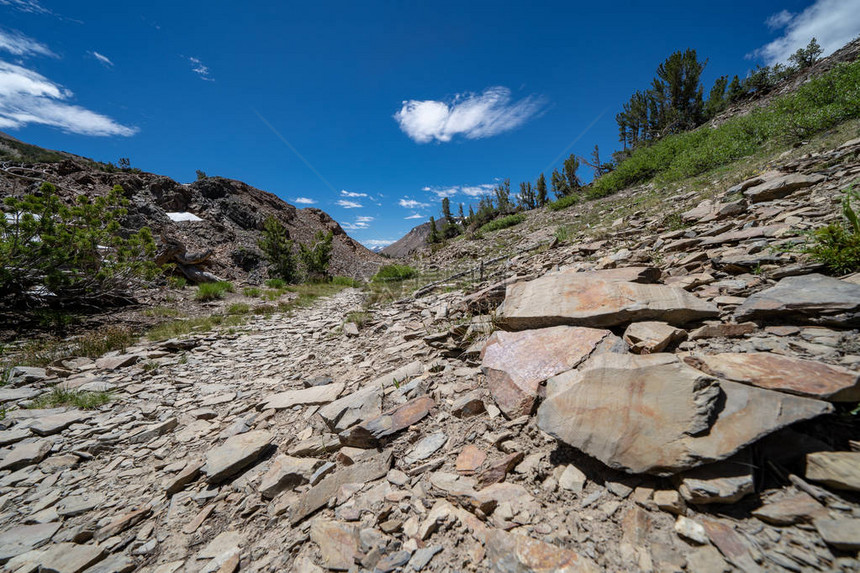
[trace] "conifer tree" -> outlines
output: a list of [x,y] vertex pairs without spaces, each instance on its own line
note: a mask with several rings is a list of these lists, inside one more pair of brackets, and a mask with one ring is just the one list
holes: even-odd
[[428,242],[432,244],[439,242],[439,234],[434,217],[432,215],[430,218],[430,232],[428,238]]
[[545,176],[542,172],[537,180],[536,187],[536,202],[538,207],[543,207],[547,202],[547,188]]
[[450,202],[448,197],[444,197],[442,200],[442,212],[447,224],[449,222],[450,222],[452,218],[452,214],[450,208]]
[[552,190],[557,200],[569,194],[566,180],[558,170],[554,168],[551,178],[551,182]]
[[577,175],[577,171],[580,164],[579,159],[573,154],[571,154],[568,159],[565,160],[563,165],[564,175],[566,182],[567,195],[579,191],[581,187],[581,183]]

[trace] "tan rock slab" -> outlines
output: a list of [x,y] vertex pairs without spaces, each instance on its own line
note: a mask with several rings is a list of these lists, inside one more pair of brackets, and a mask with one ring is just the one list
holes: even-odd
[[838,549],[848,551],[856,551],[860,550],[860,519],[841,518],[839,519],[821,519],[814,522],[816,528],[824,541],[830,545]]
[[808,479],[816,481],[837,489],[860,491],[860,452],[818,452],[807,454],[805,475]]
[[773,200],[783,198],[800,189],[814,185],[825,180],[824,176],[817,174],[810,175],[798,173],[794,173],[771,178],[751,187],[744,191],[744,195],[753,203]]
[[829,365],[825,363],[765,352],[754,352],[750,353],[726,353],[710,355],[695,355],[684,358],[686,363],[716,377],[752,385],[757,387],[836,402],[848,401],[853,402],[860,400],[860,373],[838,366]]
[[689,337],[690,340],[697,340],[711,338],[722,338],[720,337],[733,338],[740,337],[755,332],[757,325],[752,322],[739,323],[741,324],[725,323],[702,326],[690,332]]
[[538,408],[537,422],[542,430],[600,460],[611,467],[634,473],[650,473],[668,475],[731,456],[746,445],[789,424],[831,412],[833,407],[825,402],[770,391],[728,381],[720,382],[683,363],[675,355],[659,354],[641,356],[608,353],[593,357],[584,369],[552,378],[547,382],[547,400]]
[[337,399],[345,388],[345,384],[341,383],[333,383],[328,385],[312,387],[298,390],[286,391],[267,397],[258,409],[264,410],[271,409],[279,410],[291,408],[295,406],[316,405],[327,404]]
[[678,491],[687,503],[696,504],[720,504],[735,503],[747,495],[754,493],[755,487],[752,465],[752,461],[748,455],[738,455],[730,459],[698,467],[678,475]]
[[775,286],[755,293],[736,309],[734,314],[736,321],[779,319],[782,324],[812,323],[842,326],[860,325],[860,285],[818,274],[809,274],[781,279]]
[[95,363],[96,368],[106,370],[113,370],[135,364],[139,360],[140,356],[133,354],[125,354],[116,356],[104,357],[97,359]]
[[353,525],[327,520],[317,519],[311,524],[310,533],[311,540],[315,542],[319,547],[322,558],[322,565],[326,568],[332,570],[348,570],[355,566],[355,558],[359,552],[359,541],[358,528]]
[[463,475],[472,475],[478,470],[487,458],[487,454],[479,448],[471,444],[465,446],[456,459],[455,464],[455,468],[457,472]]
[[202,460],[192,460],[180,471],[172,478],[167,480],[165,484],[165,491],[168,496],[173,495],[184,489],[184,487],[198,478],[204,463]]
[[106,555],[105,549],[96,544],[57,543],[48,548],[41,558],[40,571],[47,573],[79,573],[103,559]]
[[377,417],[345,430],[338,435],[343,445],[355,447],[374,447],[380,439],[394,434],[405,429],[419,421],[429,414],[431,409],[435,406],[435,402],[430,396],[420,396],[392,409]]
[[260,456],[272,443],[273,436],[270,432],[263,430],[254,430],[228,438],[224,443],[209,451],[206,456],[206,464],[202,469],[208,483],[220,483],[234,476],[242,470],[256,461]]
[[268,471],[263,477],[259,486],[259,491],[264,498],[271,499],[282,491],[299,485],[308,482],[316,469],[323,464],[323,460],[312,458],[301,458],[284,455],[280,455],[274,459]]
[[515,283],[507,287],[504,309],[498,320],[507,328],[518,330],[563,325],[585,326],[598,328],[614,326],[635,321],[658,320],[678,325],[695,320],[715,317],[720,314],[717,307],[679,288],[660,285],[613,281],[599,278],[590,273],[565,271],[546,275],[531,281]]
[[37,441],[18,443],[0,459],[0,471],[5,470],[14,471],[37,463],[44,459],[51,450],[53,443],[49,440],[37,440]]
[[382,414],[382,387],[371,385],[347,395],[321,407],[318,413],[323,419],[332,431],[340,432],[363,420],[369,419]]
[[482,368],[487,378],[487,383],[492,396],[503,413],[511,419],[531,413],[538,395],[539,385],[551,376],[574,368],[592,353],[596,347],[610,332],[606,330],[565,326],[547,328],[517,332],[496,331],[489,338],[482,352]]
[[752,515],[770,524],[781,526],[790,525],[801,522],[810,522],[816,519],[827,517],[827,509],[805,492],[798,492],[792,495],[787,496],[778,501],[768,502],[761,507],[753,511]]
[[491,568],[495,571],[499,571],[523,573],[575,573],[596,572],[600,570],[593,561],[570,550],[565,549],[528,537],[499,530],[489,530],[486,536],[487,559]]
[[672,343],[686,338],[686,332],[664,322],[652,321],[630,323],[622,338],[631,346],[631,351],[638,354],[648,354],[660,352]]

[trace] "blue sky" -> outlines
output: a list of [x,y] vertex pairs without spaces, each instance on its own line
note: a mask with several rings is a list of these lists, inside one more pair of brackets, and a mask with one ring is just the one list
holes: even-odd
[[501,179],[510,178],[514,187],[556,167],[571,153],[588,156],[596,143],[606,158],[617,146],[615,114],[634,90],[647,86],[658,64],[673,51],[693,47],[708,63],[704,77],[706,93],[716,76],[745,73],[757,64],[781,61],[815,35],[828,53],[860,33],[858,0],[599,2],[393,2],[181,2],[0,0],[0,129],[24,141],[105,161],[129,157],[133,166],[188,182],[198,171],[238,179],[274,193],[292,204],[322,208],[338,220],[351,235],[370,247],[393,241],[440,210],[441,196],[449,195],[453,206],[471,202]]

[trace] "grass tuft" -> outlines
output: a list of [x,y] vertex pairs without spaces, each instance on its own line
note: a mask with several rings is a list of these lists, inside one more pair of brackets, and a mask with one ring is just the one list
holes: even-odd
[[66,389],[56,385],[50,392],[35,399],[29,406],[30,409],[40,409],[64,406],[69,406],[84,410],[88,410],[95,409],[108,403],[112,398],[109,392],[90,392]]
[[223,281],[208,283],[202,283],[198,285],[198,290],[196,295],[196,299],[204,302],[223,298],[226,292],[234,292],[234,287],[231,282]]

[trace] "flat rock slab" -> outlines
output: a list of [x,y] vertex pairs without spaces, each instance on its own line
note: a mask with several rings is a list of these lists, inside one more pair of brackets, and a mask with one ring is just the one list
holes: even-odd
[[337,399],[345,388],[345,384],[341,383],[334,383],[328,385],[318,386],[297,390],[286,391],[267,397],[261,405],[261,410],[272,409],[278,410],[291,408],[295,406],[316,405],[327,404]]
[[135,364],[139,360],[139,356],[135,354],[125,354],[123,355],[103,357],[96,360],[95,364],[98,369],[113,370]]
[[30,388],[14,388],[2,387],[0,390],[0,404],[5,403],[31,399],[41,394],[41,390]]
[[0,534],[0,564],[4,563],[11,558],[37,548],[47,543],[60,528],[62,523],[47,523],[32,525],[16,525]]
[[808,479],[816,481],[837,489],[860,491],[860,452],[846,452],[818,452],[807,454],[805,475]]
[[447,443],[448,438],[445,433],[440,431],[429,435],[421,439],[405,457],[404,460],[408,465],[426,459],[435,453]]
[[790,525],[800,522],[809,522],[820,517],[826,518],[828,513],[825,507],[809,495],[803,492],[799,492],[774,502],[769,502],[752,512],[753,516],[768,523],[779,526]]
[[382,390],[380,386],[371,385],[334,401],[321,407],[318,413],[333,431],[340,432],[356,424],[362,420],[370,419],[381,414],[382,410]]
[[661,352],[671,343],[686,338],[686,331],[672,326],[664,322],[654,321],[644,321],[630,324],[624,333],[623,338],[631,347],[632,352],[640,354],[648,354]]
[[290,523],[294,526],[324,506],[335,496],[344,484],[353,483],[364,484],[386,476],[391,466],[392,457],[391,452],[383,452],[363,461],[343,468],[326,477],[302,495],[297,502],[290,507],[289,516]]
[[206,464],[202,469],[208,483],[220,483],[232,477],[257,460],[272,442],[273,436],[270,432],[262,430],[255,430],[230,437],[221,445],[209,451],[206,456]]
[[752,461],[748,455],[739,454],[733,458],[698,467],[678,475],[678,491],[687,503],[696,504],[721,504],[734,503],[754,492],[755,486],[752,468]]
[[752,385],[757,387],[836,402],[848,401],[853,402],[860,400],[860,372],[856,372],[837,366],[828,365],[824,363],[764,352],[753,353],[727,353],[711,355],[694,355],[684,359],[686,363],[716,377]]
[[816,528],[824,541],[835,548],[848,551],[857,551],[860,547],[860,519],[842,518],[844,519],[821,519],[814,522]]
[[0,461],[0,471],[5,470],[17,470],[39,462],[46,457],[51,450],[53,443],[49,440],[38,440],[38,441],[19,443],[12,448]]
[[280,455],[274,459],[267,473],[263,477],[258,490],[264,498],[270,499],[282,491],[309,481],[315,470],[323,464],[323,460],[312,458],[301,458],[284,455]]
[[60,543],[50,546],[40,560],[40,572],[51,573],[79,573],[103,559],[106,554],[105,549],[97,545],[69,543]]
[[572,551],[565,549],[528,537],[499,530],[490,530],[486,536],[487,559],[493,571],[516,573],[575,573],[596,572],[600,570],[594,562]]
[[555,377],[548,381],[547,399],[538,410],[538,425],[542,430],[615,468],[634,473],[672,474],[731,456],[746,445],[789,424],[834,411],[833,407],[825,402],[770,391],[728,381],[720,382],[683,363],[675,355],[659,354],[641,356],[607,353],[595,357],[581,370]]
[[765,320],[777,317],[781,323],[810,323],[852,326],[860,324],[860,285],[818,274],[783,278],[775,286],[752,295],[735,310],[734,315],[737,321],[750,320]]
[[428,396],[420,396],[388,411],[377,417],[350,428],[340,433],[339,438],[343,445],[366,448],[375,446],[379,439],[389,436],[403,430],[427,416],[435,405],[434,400]]
[[310,537],[319,547],[323,566],[332,570],[348,570],[355,566],[355,558],[359,551],[359,532],[356,526],[334,521],[318,519],[311,524]]
[[75,410],[72,411],[56,414],[35,419],[28,424],[29,429],[40,436],[46,436],[58,433],[64,430],[74,423],[77,423],[92,416],[91,414]]
[[768,179],[761,183],[751,187],[744,191],[744,195],[753,203],[773,200],[783,198],[800,189],[808,187],[818,183],[824,181],[825,177],[817,174],[808,175],[795,173]]
[[695,320],[716,317],[720,313],[716,306],[697,297],[680,288],[661,285],[614,281],[600,278],[593,273],[582,273],[564,271],[545,275],[532,281],[514,283],[507,287],[504,308],[499,321],[509,329],[519,330],[561,325],[584,326],[602,328],[643,320],[658,320],[674,324],[682,324]]
[[531,414],[537,397],[540,384],[554,375],[574,368],[592,353],[595,348],[610,332],[606,330],[566,326],[557,326],[546,328],[516,332],[495,331],[489,338],[482,352],[482,368],[487,378],[488,387],[499,408],[511,419]]

